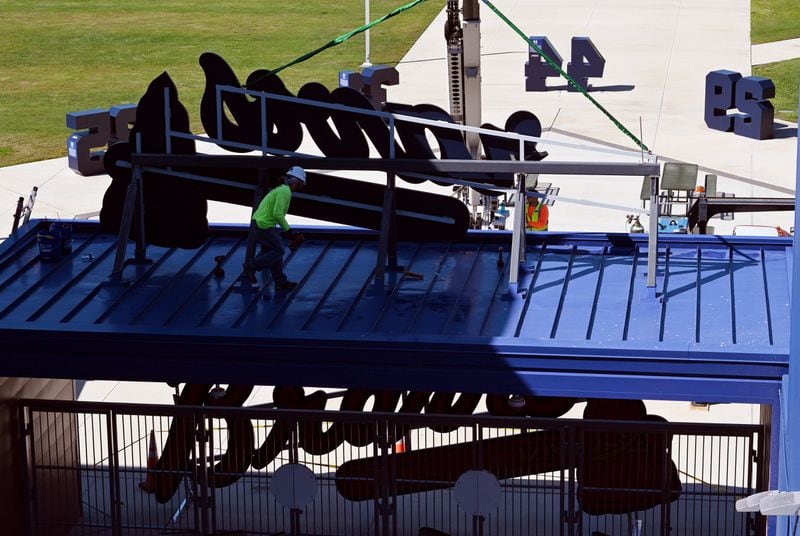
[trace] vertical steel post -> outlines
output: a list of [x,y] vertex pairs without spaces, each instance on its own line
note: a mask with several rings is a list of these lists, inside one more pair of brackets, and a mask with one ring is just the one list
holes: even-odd
[[[368,28],[365,32],[365,60],[361,67],[368,67],[372,66],[370,55],[370,31]],[[365,0],[365,25],[368,25],[370,21],[370,0]]]
[[[139,201],[139,190],[141,186],[141,167],[138,165],[133,165],[132,177],[127,189],[122,216],[121,215],[120,227],[114,264],[111,275],[112,279],[121,279],[122,273],[124,266],[128,240],[132,223],[136,210],[136,206]],[[136,153],[140,153],[141,143],[141,135],[137,132],[136,139]]]
[[[464,81],[464,124],[469,126],[480,127],[481,121],[481,83],[480,60],[480,16],[478,0],[464,0],[463,7],[463,59]],[[465,135],[468,148],[473,158],[477,160],[480,156],[480,136],[476,133],[470,132]]]
[[[136,192],[136,208],[133,216],[136,220],[135,235],[135,250],[134,257],[135,261],[139,263],[148,262],[146,256],[145,216],[145,207],[143,195],[143,182],[140,170]],[[137,140],[140,138],[137,133]],[[141,152],[138,148],[136,152]]]
[[648,251],[647,274],[647,287],[655,291],[657,270],[658,242],[659,197],[659,176],[650,176],[651,183],[650,212],[648,231]]
[[[782,400],[783,408],[780,429],[781,442],[779,447],[781,451],[774,453],[781,460],[780,481],[780,491],[800,491],[800,461],[795,454],[800,446],[800,429],[797,425],[800,414],[800,331],[793,328],[790,332],[789,359],[789,371],[783,382],[784,390]],[[800,242],[797,237],[800,229],[800,194],[795,199],[795,233],[793,239],[793,258],[791,280],[790,325],[796,326],[800,320]],[[800,193],[800,137],[798,137],[796,159],[796,178],[795,191]],[[779,534],[788,529],[788,523],[782,516],[778,523]],[[800,111],[800,101],[797,107]]]
[[396,205],[396,190],[395,185],[396,181],[394,172],[390,171],[387,174],[387,185],[384,194],[383,210],[382,214],[377,263],[375,274],[375,278],[382,278],[387,268],[394,270],[398,270],[397,259]]
[[517,173],[515,175],[517,179],[517,198],[512,226],[512,244],[510,256],[509,277],[509,285],[515,285],[519,283],[520,264],[525,262],[526,258],[526,222],[524,174]]

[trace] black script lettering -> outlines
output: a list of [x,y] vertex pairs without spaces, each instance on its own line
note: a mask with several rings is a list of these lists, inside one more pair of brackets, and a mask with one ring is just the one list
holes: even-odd
[[[241,84],[230,66],[218,55],[208,52],[201,55],[200,64],[206,76],[206,83],[201,102],[201,120],[206,132],[215,137],[221,132],[222,139],[250,145],[262,145],[262,100],[251,98],[243,94],[221,91],[220,98],[233,120],[229,119],[226,113],[221,113],[221,129],[218,122],[217,107],[217,86],[222,85],[240,88]],[[286,151],[295,151],[302,143],[302,130],[296,118],[296,107],[293,103],[273,101],[267,108],[267,141],[270,147]],[[248,89],[288,96],[292,95],[278,76],[264,70],[256,70],[248,78]],[[247,152],[251,149],[222,144],[223,148],[236,152]]]
[[[297,119],[305,124],[316,145],[326,156],[333,157],[368,158],[370,151],[367,136],[382,156],[389,157],[389,130],[379,117],[309,106],[305,106],[297,113]],[[320,83],[307,83],[299,90],[298,97],[311,100],[368,110],[374,109],[362,94],[350,88],[337,88],[331,93]],[[335,133],[328,120],[330,119],[336,129]]]
[[[211,482],[217,488],[228,486],[238,481],[251,465],[256,469],[264,469],[287,447],[293,430],[298,429],[298,446],[311,455],[323,455],[333,451],[345,442],[358,447],[370,446],[377,438],[376,424],[340,421],[328,424],[320,420],[276,420],[263,443],[254,449],[255,437],[251,421],[243,418],[226,418],[228,434],[226,451],[216,461]],[[339,411],[362,411],[373,398],[372,412],[420,413],[424,410],[426,414],[469,415],[475,411],[483,395],[479,393],[466,393],[438,392],[347,389],[339,404]],[[193,470],[193,461],[198,423],[190,416],[178,416],[174,418],[160,458],[156,467],[156,497],[159,502],[167,502],[179,487],[184,474]],[[510,408],[507,395],[487,395],[487,406],[490,413],[496,415],[544,416],[553,417],[563,414],[575,403],[574,399],[568,398],[526,396],[523,408]],[[211,384],[186,384],[175,400],[176,405],[205,405],[211,407],[241,407],[252,391],[252,386],[230,385],[222,397],[216,399],[210,395]],[[324,410],[330,397],[323,391],[319,390],[307,395],[303,386],[280,386],[274,388],[273,397],[276,407],[283,409]],[[411,429],[411,425],[397,425],[389,439],[393,442]],[[448,433],[458,428],[452,425],[438,425],[430,428],[435,432]]]
[[[104,158],[105,166],[114,179],[104,195],[100,219],[104,229],[109,232],[118,232],[122,216],[128,185],[131,179],[130,170],[115,166],[117,161],[130,161],[131,150],[136,147],[137,139],[141,140],[141,153],[166,153],[166,145],[164,112],[167,108],[164,98],[164,89],[168,90],[171,130],[190,133],[188,113],[179,100],[177,88],[167,73],[163,73],[151,82],[146,92],[137,105],[137,119],[127,143],[119,143],[110,147]],[[203,191],[182,179],[157,173],[145,172],[143,176],[143,194],[145,207],[145,236],[150,243],[165,247],[197,248],[205,242],[208,236],[208,223],[206,218],[207,202]],[[174,137],[171,147],[173,154],[196,154],[194,141]],[[176,218],[175,200],[180,200],[180,217]],[[138,228],[134,225],[131,230],[131,239]]]
[[[252,460],[252,466],[256,469],[263,469],[270,463],[287,447],[294,425],[291,421],[278,420],[273,423],[272,429],[263,443],[259,448],[253,451]],[[278,386],[273,389],[273,400],[278,408],[288,409],[302,406],[305,396],[303,388],[294,386]]]
[[[399,120],[396,124],[398,135],[406,150],[406,158],[431,159],[437,159],[426,137],[426,132],[430,132],[436,140],[442,159],[460,159],[471,160],[472,156],[465,144],[460,131],[443,127],[433,127],[407,121]],[[390,112],[429,120],[445,122],[455,124],[453,118],[444,110],[434,105],[428,104],[422,104],[411,106],[394,103],[387,103],[386,110]],[[487,174],[481,173],[460,173],[457,178],[476,181],[485,181],[489,178]],[[405,180],[412,182],[422,182],[422,180],[403,176]],[[435,181],[439,184],[446,184]]]
[[[295,151],[303,141],[301,123],[305,125],[318,148],[328,157],[369,158],[369,140],[383,158],[390,157],[390,144],[395,143],[396,158],[437,159],[426,134],[431,133],[443,159],[472,159],[459,131],[442,127],[422,125],[401,120],[396,121],[396,140],[390,140],[387,123],[379,117],[338,110],[329,110],[312,105],[282,102],[277,105],[273,102],[267,109],[268,147],[285,151]],[[221,84],[239,87],[239,80],[228,64],[216,54],[204,53],[199,60],[206,76],[205,89],[201,103],[201,118],[205,130],[214,136],[220,129],[223,139],[253,146],[262,145],[260,100],[224,91],[222,97],[226,113],[221,114],[222,126],[218,128],[216,87]],[[319,83],[313,82],[303,86],[297,93],[301,98],[371,110],[372,106],[366,97],[352,88],[342,87],[330,92]],[[432,104],[411,105],[386,103],[387,112],[455,124],[453,118],[444,110]],[[292,95],[277,75],[260,69],[248,77],[247,88],[288,96]],[[507,160],[519,150],[517,142],[483,134],[482,141],[486,146],[487,158]],[[507,130],[537,136],[541,134],[541,124],[531,112],[516,112],[505,121]],[[506,186],[511,184],[512,174],[490,174],[471,172],[448,175],[451,177]],[[537,153],[533,142],[526,144],[526,157],[531,160],[542,159],[546,153]],[[418,177],[399,174],[404,179],[413,183],[424,182]],[[223,148],[236,151],[247,151],[220,143]],[[489,129],[500,130],[488,124]]]
[[[468,415],[473,413],[481,399],[483,395],[478,393],[461,393],[459,396],[457,393],[435,392],[426,408],[426,414]],[[437,432],[446,433],[452,432],[459,427],[455,425],[438,425],[431,428]],[[458,399],[454,402],[457,395]]]

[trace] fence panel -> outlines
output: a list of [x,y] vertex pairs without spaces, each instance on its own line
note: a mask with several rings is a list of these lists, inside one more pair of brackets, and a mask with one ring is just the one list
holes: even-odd
[[[762,426],[681,424],[658,421],[614,421],[471,416],[452,416],[180,406],[151,406],[26,400],[19,403],[26,420],[27,489],[30,500],[30,525],[32,534],[54,534],[59,523],[73,534],[167,534],[460,535],[545,536],[762,535],[760,517],[735,511],[735,499],[760,491],[764,434]],[[72,424],[77,442],[63,441],[35,432],[38,425],[56,419]],[[69,510],[68,505],[54,503],[65,486],[80,487],[81,507],[71,517],[53,513]]]

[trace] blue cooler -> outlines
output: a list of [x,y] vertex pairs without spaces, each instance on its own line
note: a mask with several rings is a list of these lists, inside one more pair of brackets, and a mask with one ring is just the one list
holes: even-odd
[[53,229],[47,232],[41,232],[37,234],[37,240],[41,262],[55,262],[61,259],[61,235],[57,230]]

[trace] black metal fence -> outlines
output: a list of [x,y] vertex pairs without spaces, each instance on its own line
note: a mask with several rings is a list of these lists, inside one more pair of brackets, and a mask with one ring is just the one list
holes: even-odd
[[[765,431],[762,426],[626,421],[420,415],[179,406],[158,406],[24,400],[19,407],[24,450],[28,527],[30,534],[161,534],[468,535],[725,535],[763,535],[762,521],[757,514],[735,512],[735,500],[763,489]],[[60,433],[46,423],[61,419],[75,429],[70,433]]]

